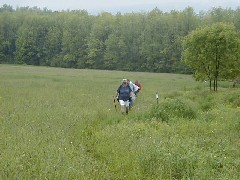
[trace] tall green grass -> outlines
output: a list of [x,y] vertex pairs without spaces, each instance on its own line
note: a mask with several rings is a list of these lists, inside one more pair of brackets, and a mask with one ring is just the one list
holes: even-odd
[[[209,92],[207,84],[196,82],[188,75],[112,71],[82,70],[26,66],[0,65],[0,179],[150,179],[240,179],[240,146],[239,142],[240,128],[239,89],[234,89],[224,83],[220,85],[218,94]],[[143,88],[129,116],[121,114],[119,105],[116,110],[113,101],[113,96],[123,77],[138,80],[143,84]],[[154,96],[157,91],[160,95],[160,100],[158,105]]]

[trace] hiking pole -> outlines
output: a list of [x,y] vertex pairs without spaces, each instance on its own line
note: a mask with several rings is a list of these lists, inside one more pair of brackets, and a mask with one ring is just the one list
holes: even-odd
[[115,97],[113,95],[114,100],[114,104],[116,112],[117,112],[116,101]]
[[158,101],[159,97],[158,92],[156,92],[156,97],[157,103],[158,105]]

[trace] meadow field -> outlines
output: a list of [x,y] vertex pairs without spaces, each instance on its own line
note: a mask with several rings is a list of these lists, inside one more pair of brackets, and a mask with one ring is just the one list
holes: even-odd
[[[231,82],[219,82],[218,93],[209,91],[208,83],[194,81],[190,75],[116,71],[71,69],[29,66],[7,65],[0,64],[0,179],[128,179],[209,179],[236,180],[240,179],[240,87],[232,88]],[[121,115],[119,104],[115,110],[113,97],[123,78],[140,81],[143,87],[129,115]],[[155,97],[156,92],[160,94],[159,104],[157,104]]]

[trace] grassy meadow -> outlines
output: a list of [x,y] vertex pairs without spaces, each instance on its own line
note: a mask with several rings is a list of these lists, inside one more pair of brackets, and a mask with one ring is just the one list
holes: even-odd
[[[0,65],[0,179],[129,179],[223,179],[236,180],[240,179],[240,87],[232,88],[230,82],[219,82],[219,91],[215,93],[209,91],[208,84],[194,81],[190,75],[94,70],[86,70],[28,66],[6,65]],[[119,104],[115,110],[113,97],[123,78],[140,81],[143,87],[129,115],[121,115]],[[159,105],[156,102],[155,95],[157,91],[160,95]]]

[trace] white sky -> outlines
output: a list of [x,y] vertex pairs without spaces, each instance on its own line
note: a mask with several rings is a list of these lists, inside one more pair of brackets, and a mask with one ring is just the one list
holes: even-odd
[[45,7],[52,10],[65,10],[70,9],[68,10],[84,9],[91,13],[96,14],[105,11],[113,13],[120,12],[136,12],[147,11],[151,10],[156,7],[163,11],[178,10],[182,10],[189,6],[193,7],[195,11],[208,10],[214,7],[230,8],[235,9],[240,6],[240,0],[0,0],[0,6],[7,4],[13,6],[13,8],[27,6],[32,7],[36,6],[40,8],[44,8]]

